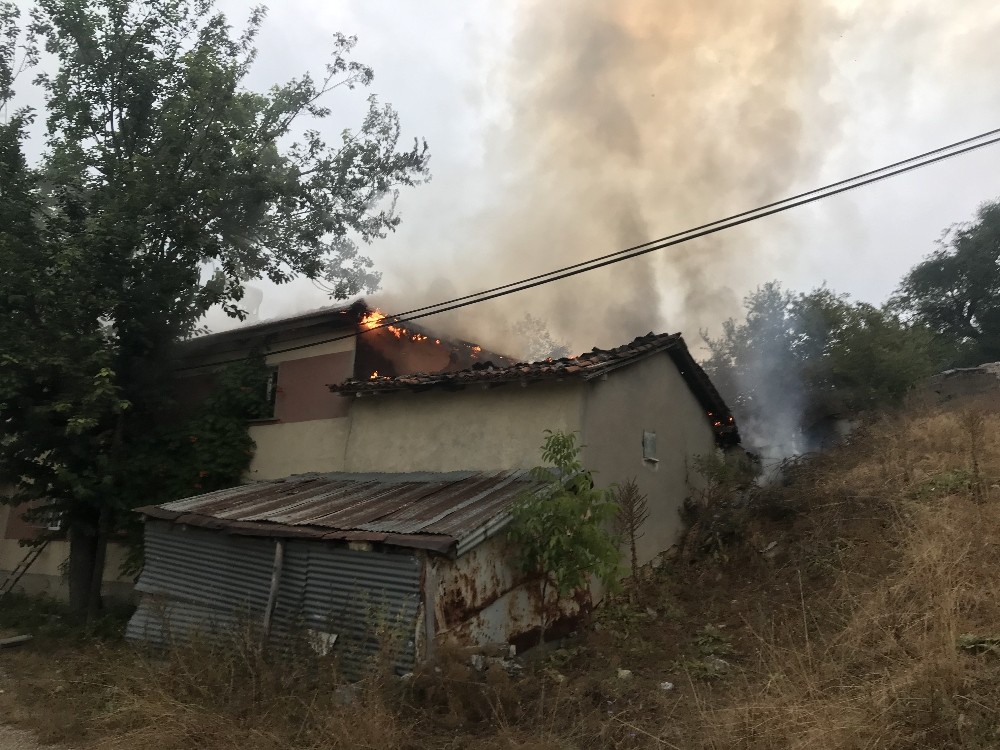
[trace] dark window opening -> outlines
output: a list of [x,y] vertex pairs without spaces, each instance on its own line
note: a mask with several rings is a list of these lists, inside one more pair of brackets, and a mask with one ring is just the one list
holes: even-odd
[[266,381],[265,402],[261,418],[273,418],[275,414],[276,401],[278,390],[278,367],[269,367],[267,370]]

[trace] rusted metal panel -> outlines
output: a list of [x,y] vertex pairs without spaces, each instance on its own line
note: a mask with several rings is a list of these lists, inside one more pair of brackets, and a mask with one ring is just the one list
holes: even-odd
[[527,576],[519,570],[503,538],[495,537],[456,559],[433,558],[428,560],[429,571],[427,578],[436,588],[434,620],[438,640],[449,641],[465,646],[487,646],[499,643],[515,645],[520,650],[537,643],[539,630],[544,616],[547,636],[563,635],[575,628],[590,607],[591,593],[583,590],[578,596],[557,600],[550,586],[543,604],[541,580]]
[[458,548],[463,551],[500,530],[506,522],[508,510],[520,493],[536,490],[540,483],[524,471],[487,472],[310,474],[238,487],[139,510],[150,517],[250,536],[284,536],[294,538],[356,539],[398,546],[448,551]]

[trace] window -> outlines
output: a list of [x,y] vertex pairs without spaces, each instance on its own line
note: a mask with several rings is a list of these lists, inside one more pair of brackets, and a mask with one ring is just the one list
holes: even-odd
[[278,388],[278,367],[268,367],[266,379],[266,400],[263,411],[263,418],[272,418],[275,414],[275,407]]
[[653,431],[643,431],[642,436],[642,444],[643,460],[648,462],[655,463],[659,462],[656,456],[656,433]]
[[48,531],[57,532],[62,530],[63,522],[63,517],[61,512],[55,511],[50,511],[46,521],[46,528]]

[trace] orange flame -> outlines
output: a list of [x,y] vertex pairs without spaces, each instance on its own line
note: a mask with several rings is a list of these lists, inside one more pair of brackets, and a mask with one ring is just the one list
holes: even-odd
[[[377,307],[370,312],[362,317],[360,322],[363,327],[368,330],[373,330],[379,328],[384,328],[399,340],[405,336],[414,342],[422,342],[428,340],[428,336],[420,333],[412,333],[403,326],[389,325],[387,320],[388,316]],[[441,339],[436,339],[434,344],[441,345]]]
[[365,327],[370,330],[378,327],[385,318],[385,314],[376,308],[361,319],[361,324]]
[[380,376],[377,370],[373,371],[369,379],[376,379]]

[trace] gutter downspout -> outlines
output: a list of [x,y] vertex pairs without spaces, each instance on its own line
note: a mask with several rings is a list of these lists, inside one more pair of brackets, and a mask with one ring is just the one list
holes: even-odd
[[284,540],[278,539],[275,544],[275,550],[269,594],[264,614],[263,624],[262,643],[266,643],[270,634],[272,618],[276,603],[281,575],[283,567],[284,545]]

